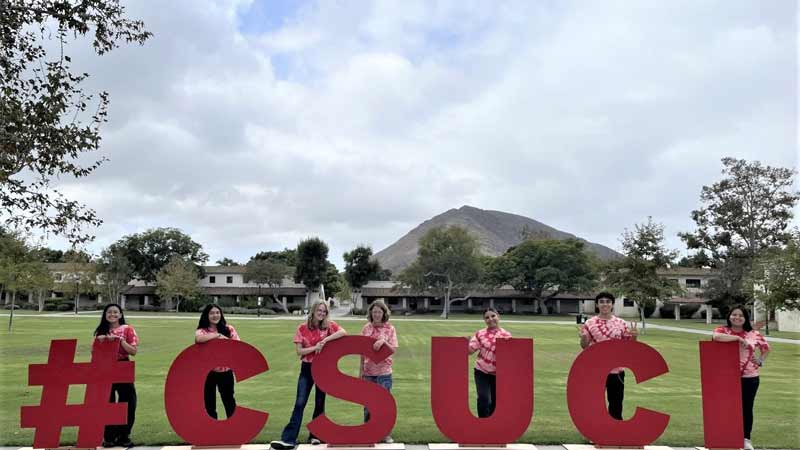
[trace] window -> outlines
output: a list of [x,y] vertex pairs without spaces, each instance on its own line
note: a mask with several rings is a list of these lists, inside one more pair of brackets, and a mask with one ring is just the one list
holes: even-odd
[[216,277],[214,276],[209,276],[209,283],[214,284],[216,283]]
[[233,282],[233,276],[226,276],[226,283],[228,284],[232,284]]
[[623,301],[623,306],[626,307],[633,307],[634,305],[634,301],[630,299],[626,298],[624,298]]
[[441,299],[437,298],[433,298],[432,300],[431,298],[430,305],[433,306],[439,306],[442,304]]
[[55,281],[62,281],[63,279],[63,273],[57,272],[59,273],[55,273],[54,277]]
[[701,280],[699,279],[686,279],[686,287],[689,288],[700,288],[701,286]]

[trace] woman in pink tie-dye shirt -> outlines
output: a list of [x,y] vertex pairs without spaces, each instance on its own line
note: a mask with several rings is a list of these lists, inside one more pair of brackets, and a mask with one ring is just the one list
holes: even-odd
[[[588,320],[581,328],[579,333],[581,349],[585,349],[596,343],[611,340],[637,340],[638,332],[635,321],[629,328],[627,323],[613,314],[614,304],[615,299],[612,293],[600,292],[595,299],[599,313]],[[612,370],[607,377],[606,384],[606,391],[609,415],[615,419],[622,420],[622,407],[624,396],[624,371],[621,366]]]
[[483,315],[484,321],[487,327],[476,332],[469,340],[469,354],[479,352],[474,369],[474,376],[477,394],[477,410],[479,418],[490,417],[495,410],[496,402],[496,339],[508,339],[512,337],[511,333],[500,327],[499,323],[500,317],[496,309],[490,307],[485,310]]

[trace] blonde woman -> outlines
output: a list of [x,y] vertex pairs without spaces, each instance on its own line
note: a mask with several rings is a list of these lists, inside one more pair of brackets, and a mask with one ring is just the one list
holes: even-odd
[[[376,340],[373,346],[374,351],[378,351],[385,345],[393,354],[398,346],[396,331],[393,325],[389,322],[390,310],[383,302],[378,300],[370,304],[367,311],[367,323],[362,329],[361,334],[372,338]],[[392,387],[392,368],[393,360],[391,356],[384,360],[376,363],[365,357],[361,358],[360,378],[377,384],[390,391]],[[364,407],[364,422],[368,421],[370,417],[369,411]],[[394,442],[391,436],[386,436],[382,442],[389,443]]]
[[[292,449],[296,446],[305,407],[309,398],[311,390],[315,385],[311,371],[312,364],[315,356],[322,351],[326,343],[346,335],[346,331],[328,317],[329,313],[327,302],[323,301],[317,301],[312,305],[306,322],[299,325],[293,339],[296,346],[297,355],[301,358],[301,369],[299,374],[295,404],[290,420],[282,432],[281,440],[271,442],[270,446],[275,449],[280,450]],[[326,395],[317,385],[315,396],[314,418],[324,413]],[[322,442],[312,434],[308,437],[310,443],[316,445]]]

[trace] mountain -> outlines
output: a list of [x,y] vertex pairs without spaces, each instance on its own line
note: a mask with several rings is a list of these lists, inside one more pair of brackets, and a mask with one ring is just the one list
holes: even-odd
[[[493,256],[501,255],[510,247],[521,243],[523,234],[540,238],[562,239],[577,238],[572,234],[559,230],[527,217],[499,211],[485,210],[465,205],[457,209],[451,209],[422,223],[391,245],[375,254],[382,267],[390,269],[396,275],[417,258],[418,241],[428,230],[441,226],[459,225],[477,237],[483,253]],[[578,238],[586,243],[588,249],[595,253],[601,259],[611,259],[623,256],[610,248]]]

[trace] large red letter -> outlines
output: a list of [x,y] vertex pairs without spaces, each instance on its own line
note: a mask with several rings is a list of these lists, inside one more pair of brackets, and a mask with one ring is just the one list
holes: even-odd
[[739,363],[739,344],[735,342],[700,342],[701,383],[703,407],[704,440],[706,448],[741,448],[743,440],[743,425],[741,395],[741,378]]
[[268,370],[268,366],[264,356],[254,347],[241,341],[216,339],[203,344],[195,344],[181,352],[170,367],[165,386],[165,406],[168,419],[174,431],[189,443],[200,446],[229,445],[240,445],[249,442],[260,432],[269,417],[267,413],[239,406],[229,420],[219,421],[211,418],[205,410],[203,397],[204,385],[208,374],[214,367],[223,366],[231,367],[238,382]]
[[390,392],[376,384],[347,375],[338,370],[337,363],[344,355],[363,355],[376,362],[382,361],[391,355],[391,351],[385,344],[377,353],[372,349],[375,339],[364,336],[346,336],[326,344],[323,351],[315,357],[312,367],[312,374],[315,384],[328,395],[363,405],[369,409],[371,419],[365,424],[353,426],[338,425],[322,414],[310,422],[306,427],[313,433],[329,444],[374,444],[390,433],[395,423],[397,414],[395,401]]
[[475,418],[469,408],[468,365],[469,361],[468,341],[462,337],[432,337],[431,400],[433,416],[440,431],[450,439],[459,444],[505,444],[515,442],[527,429],[533,415],[533,339],[498,339],[496,343],[497,365],[497,390],[496,409],[489,418]]
[[631,369],[638,384],[668,372],[668,367],[662,356],[653,348],[640,342],[615,340],[602,342],[591,346],[580,353],[573,364],[568,377],[567,393],[568,407],[572,420],[579,432],[597,445],[608,446],[642,446],[652,443],[663,433],[669,421],[669,415],[638,407],[631,419],[623,421],[613,419],[608,413],[606,405],[605,385],[608,374],[616,367],[625,367]]

